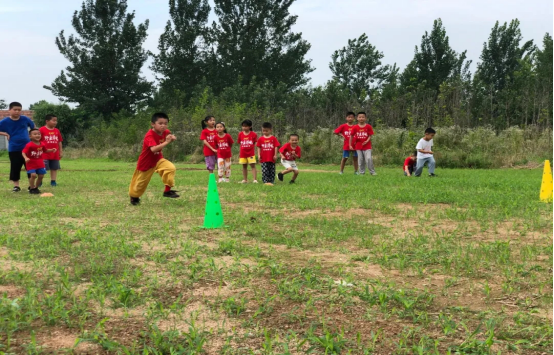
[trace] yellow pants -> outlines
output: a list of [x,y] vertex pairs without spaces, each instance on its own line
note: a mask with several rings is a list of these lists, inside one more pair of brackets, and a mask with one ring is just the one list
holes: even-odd
[[129,193],[130,197],[138,198],[142,196],[146,190],[154,172],[157,172],[161,176],[163,184],[172,187],[175,185],[174,181],[176,170],[174,164],[169,161],[165,159],[160,159],[157,164],[156,167],[146,171],[135,170],[129,189]]

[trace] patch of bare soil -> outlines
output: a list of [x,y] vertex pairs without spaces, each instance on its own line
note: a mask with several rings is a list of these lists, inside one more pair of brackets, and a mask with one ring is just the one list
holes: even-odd
[[73,349],[73,352],[79,354],[99,354],[103,353],[102,349],[100,345],[88,342],[81,342],[76,346],[75,346],[80,335],[81,334],[75,333],[68,329],[54,328],[44,328],[44,330],[37,333],[36,338],[37,344],[56,353],[60,350]]
[[5,294],[8,298],[13,299],[21,297],[25,295],[26,291],[23,289],[19,287],[11,285],[0,285],[0,297]]

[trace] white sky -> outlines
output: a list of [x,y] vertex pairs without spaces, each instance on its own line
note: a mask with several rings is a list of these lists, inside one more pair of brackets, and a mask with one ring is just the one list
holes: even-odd
[[[413,57],[414,50],[426,30],[430,32],[434,18],[442,17],[452,47],[459,52],[467,49],[468,58],[473,60],[473,70],[483,47],[496,20],[503,22],[516,18],[520,19],[524,40],[532,39],[540,46],[545,32],[553,33],[553,0],[531,0],[525,1],[505,0],[298,0],[291,8],[291,12],[299,16],[294,30],[303,33],[303,37],[313,45],[307,56],[316,69],[311,75],[311,84],[315,86],[324,83],[332,77],[328,66],[332,52],[346,45],[348,39],[356,38],[365,32],[374,46],[385,54],[383,62],[387,64],[396,63],[402,70]],[[0,66],[1,74],[0,99],[22,102],[24,107],[43,99],[53,102],[58,102],[57,98],[41,86],[50,84],[68,63],[59,52],[54,42],[61,29],[72,33],[71,20],[74,11],[81,8],[82,0],[0,0]],[[150,20],[149,35],[144,47],[156,53],[158,39],[169,17],[167,0],[128,0],[129,10],[136,10],[137,21]],[[143,70],[146,77],[153,81],[154,76],[146,66]]]

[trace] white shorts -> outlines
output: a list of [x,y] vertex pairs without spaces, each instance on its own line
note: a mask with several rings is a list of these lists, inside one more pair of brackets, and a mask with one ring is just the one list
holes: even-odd
[[290,169],[297,170],[298,170],[296,163],[296,161],[287,160],[283,160],[282,158],[281,162],[283,166],[287,169],[292,168]]

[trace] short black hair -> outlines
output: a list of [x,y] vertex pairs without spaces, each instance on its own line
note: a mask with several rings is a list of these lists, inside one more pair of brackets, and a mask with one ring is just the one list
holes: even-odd
[[262,125],[262,128],[268,129],[272,129],[273,128],[272,124],[268,122],[264,122]]
[[357,113],[357,116],[362,115],[362,114],[367,117],[366,113],[363,111],[361,111]]
[[416,150],[415,149],[412,153],[412,155],[417,155],[418,151]]
[[299,138],[299,135],[295,133],[289,135],[289,139],[294,136],[298,138]]
[[351,116],[356,116],[356,114],[354,112],[350,111],[346,113],[346,117]]
[[56,117],[57,119],[57,116],[53,114],[47,114],[45,117],[45,121],[49,121]]
[[153,114],[151,120],[152,123],[156,123],[158,119],[163,118],[163,119],[167,119],[169,123],[169,118],[167,114],[162,112],[157,112]]
[[437,132],[432,128],[430,127],[425,130],[425,134],[434,134]]
[[22,107],[22,104],[18,102],[12,102],[9,104],[9,108],[10,110],[14,107]]
[[247,119],[245,120],[243,120],[241,124],[241,126],[243,126],[252,127],[253,125],[252,121]]
[[35,127],[36,128],[33,128],[29,130],[29,134],[31,134],[31,132],[35,131],[39,131],[40,133],[40,130],[39,129]]

